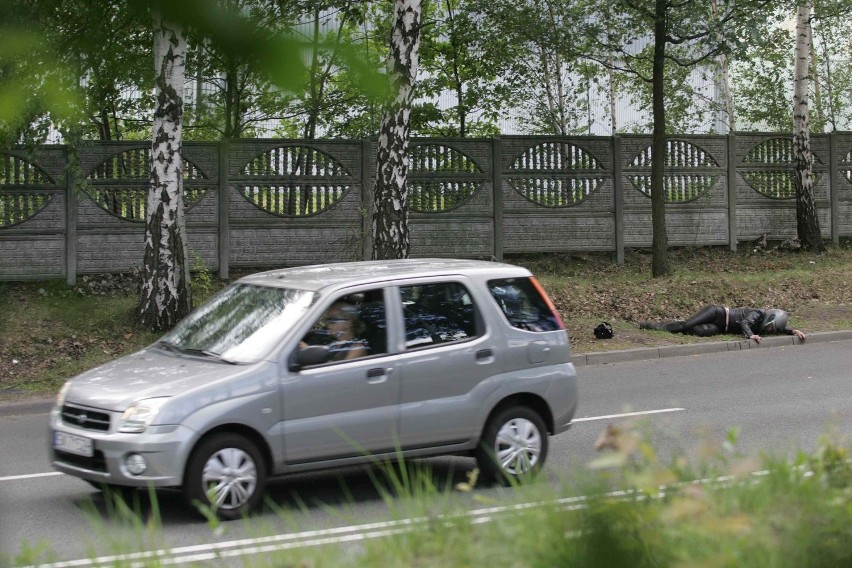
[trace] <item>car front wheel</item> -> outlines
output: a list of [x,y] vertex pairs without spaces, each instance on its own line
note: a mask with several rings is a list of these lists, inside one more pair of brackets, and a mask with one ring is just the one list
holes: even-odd
[[548,441],[546,428],[539,414],[525,406],[511,406],[495,413],[486,425],[476,456],[478,465],[486,478],[504,483],[522,479],[537,473],[544,464],[548,449]]
[[201,442],[190,458],[187,468],[184,485],[185,498],[192,504],[200,503],[209,508],[221,519],[228,520],[240,518],[256,507],[262,496],[266,478],[264,462],[261,454],[255,444],[246,438],[237,434],[226,433],[215,435]]

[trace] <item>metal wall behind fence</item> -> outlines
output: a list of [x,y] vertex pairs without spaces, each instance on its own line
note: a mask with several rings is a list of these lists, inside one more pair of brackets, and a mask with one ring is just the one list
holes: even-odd
[[[409,201],[412,256],[502,258],[504,254],[549,251],[611,251],[620,263],[626,247],[650,247],[652,239],[650,192],[650,136],[628,135],[617,137],[507,137],[488,139],[413,139],[410,146]],[[231,268],[282,266],[369,258],[376,147],[375,141],[242,140],[218,143],[185,143],[184,195],[191,260],[226,276]],[[148,142],[90,143],[78,148],[79,168],[67,168],[72,153],[64,146],[17,148],[0,153],[0,280],[63,278],[72,283],[79,274],[127,271],[141,265],[150,153]],[[737,135],[673,137],[667,140],[665,193],[668,242],[674,246],[736,245],[765,235],[774,240],[797,235],[790,135],[771,133],[746,133]],[[812,136],[816,201],[823,236],[833,240],[852,235],[852,132]]]

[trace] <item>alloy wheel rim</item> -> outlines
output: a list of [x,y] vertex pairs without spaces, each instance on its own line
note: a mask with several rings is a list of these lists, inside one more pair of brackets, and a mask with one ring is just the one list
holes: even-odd
[[542,439],[540,431],[532,421],[522,418],[516,418],[506,422],[498,431],[495,442],[495,454],[500,466],[506,473],[516,476],[528,472],[538,464],[542,450]]
[[246,504],[251,498],[257,488],[257,470],[254,462],[250,455],[238,448],[224,448],[213,454],[206,462],[202,475],[202,483],[209,501],[214,508],[230,510],[236,509]]

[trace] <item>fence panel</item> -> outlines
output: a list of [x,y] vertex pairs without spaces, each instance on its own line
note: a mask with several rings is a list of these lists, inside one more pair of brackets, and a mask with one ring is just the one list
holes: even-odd
[[[796,216],[795,185],[793,175],[792,135],[782,134],[737,134],[737,154],[736,158],[737,176],[737,237],[739,241],[753,240],[764,235],[771,240],[779,240],[797,237]],[[829,140],[827,135],[812,135],[811,144],[814,160],[814,196],[817,207],[821,231],[825,237],[830,237],[831,231],[829,192]]]
[[609,138],[595,138],[507,137],[502,139],[503,250],[508,253],[578,250],[615,250],[615,226],[613,193],[611,144]]
[[228,171],[230,224],[229,235],[229,263],[235,267],[263,267],[318,263],[361,259],[362,213],[361,199],[361,143],[348,141],[252,140],[235,142],[230,146]]
[[[645,134],[616,137],[514,136],[490,139],[412,139],[410,146],[409,197],[412,257],[502,258],[503,253],[554,251],[616,251],[616,260],[623,260],[624,247],[649,247],[652,242],[650,191],[651,138]],[[227,276],[229,267],[261,268],[368,258],[377,141],[241,140],[221,143],[185,143],[184,198],[190,259]],[[77,274],[126,271],[141,265],[150,163],[150,144],[143,142],[87,142],[77,149],[80,162],[73,190],[68,191],[67,147],[14,148],[0,152],[0,281],[66,277],[72,283]],[[670,246],[735,245],[765,235],[774,241],[796,236],[795,200],[792,173],[792,137],[786,133],[751,133],[728,136],[669,137],[665,158],[666,223]],[[852,235],[852,132],[812,135],[816,203],[823,235],[835,239]]]
[[30,152],[23,148],[0,152],[0,280],[22,280],[64,277],[66,266],[66,221],[67,209],[65,189],[65,148],[58,146],[41,146]]
[[[666,194],[666,224],[668,243],[673,246],[717,245],[729,244],[728,230],[727,157],[727,138],[723,136],[692,136],[667,139],[666,165],[664,180],[664,190]],[[625,246],[646,247],[652,245],[652,233],[650,187],[651,165],[651,138],[647,136],[624,136],[622,143],[622,176],[624,203]]]
[[835,233],[839,236],[852,236],[852,133],[836,133],[835,150],[835,157],[837,165],[837,170],[833,172],[835,193],[834,201],[835,205],[834,210],[836,217],[835,221],[837,228]]
[[411,256],[434,257],[488,258],[493,255],[495,244],[494,221],[494,204],[490,171],[492,167],[491,140],[461,139],[418,139],[411,142],[408,183],[409,191]]

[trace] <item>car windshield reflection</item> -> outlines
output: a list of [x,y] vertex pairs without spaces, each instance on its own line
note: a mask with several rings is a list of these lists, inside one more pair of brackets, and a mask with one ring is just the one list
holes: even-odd
[[229,363],[249,363],[259,361],[276,345],[284,334],[295,325],[315,300],[316,293],[301,290],[241,284],[236,284],[225,289],[182,321],[156,345],[171,351],[195,355],[204,354]]

